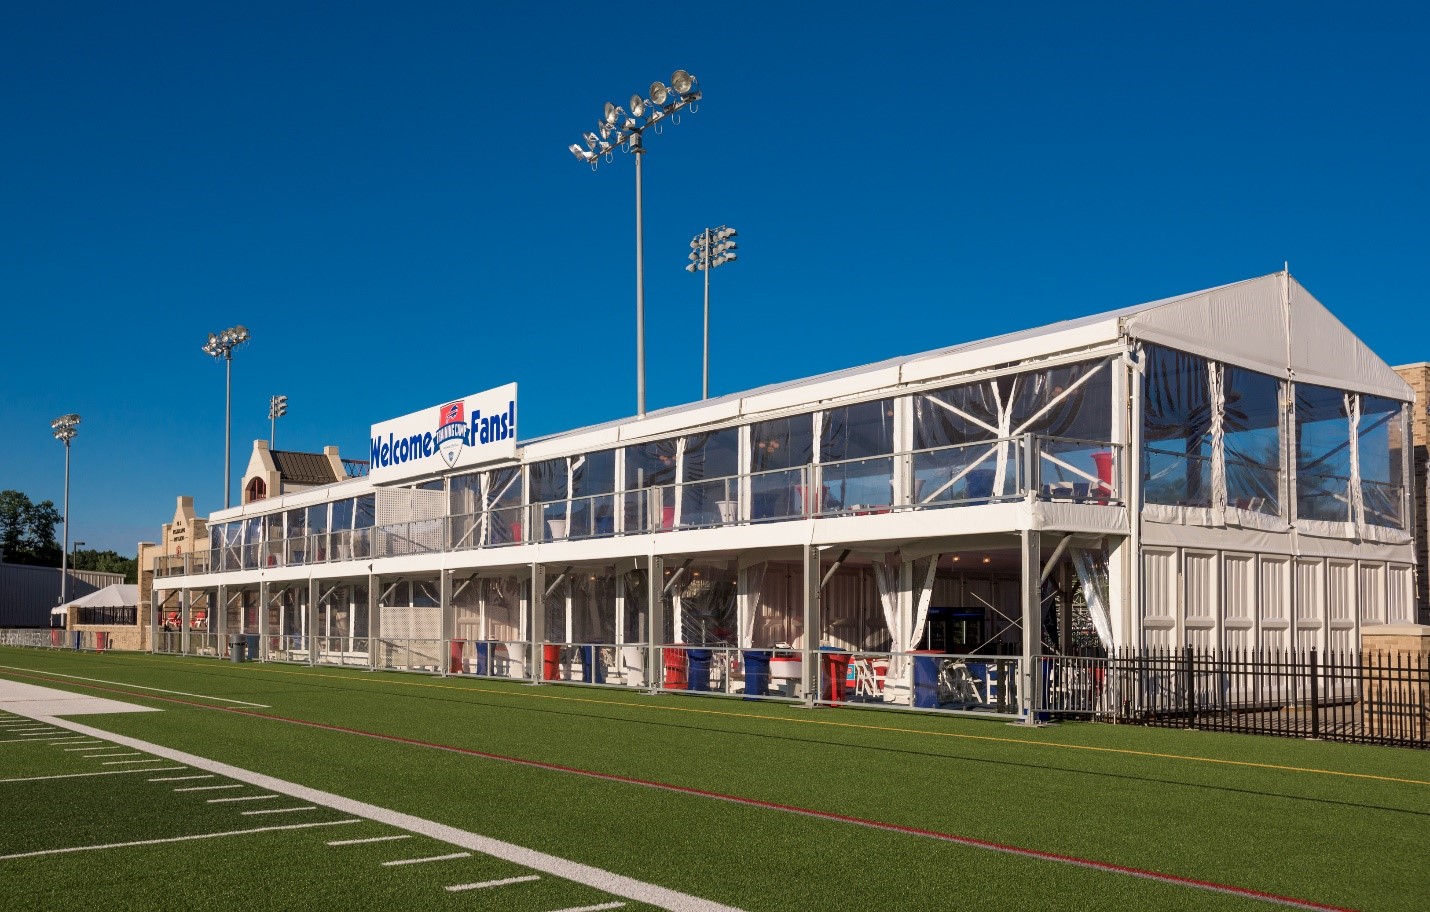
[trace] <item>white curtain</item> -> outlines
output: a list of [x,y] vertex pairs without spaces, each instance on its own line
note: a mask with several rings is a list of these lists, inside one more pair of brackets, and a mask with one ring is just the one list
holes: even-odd
[[1350,489],[1349,493],[1350,520],[1354,527],[1359,538],[1364,536],[1365,528],[1363,491],[1361,477],[1359,448],[1361,408],[1360,396],[1353,393],[1345,393],[1344,398],[1346,413],[1349,418]]
[[1074,547],[1068,550],[1079,580],[1089,614],[1103,648],[1110,655],[1113,649],[1113,641],[1110,617],[1108,573],[1104,555],[1100,552]]
[[743,572],[743,578],[745,589],[745,597],[741,601],[738,623],[740,648],[752,648],[754,625],[760,609],[763,581],[768,565],[766,561],[747,567]]
[[1208,360],[1209,397],[1210,405],[1210,431],[1212,450],[1210,473],[1211,495],[1210,499],[1213,522],[1219,525],[1225,524],[1227,498],[1224,441],[1225,437],[1224,420],[1225,397],[1223,364]]
[[922,583],[919,583],[916,573],[915,578],[915,594],[916,602],[912,628],[905,647],[906,651],[913,650],[922,639],[932,596],[939,558],[938,553],[928,556]]

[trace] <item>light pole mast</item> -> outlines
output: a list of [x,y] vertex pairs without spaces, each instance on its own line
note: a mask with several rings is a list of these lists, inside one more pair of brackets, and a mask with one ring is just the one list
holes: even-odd
[[[582,134],[586,145],[572,144],[568,148],[577,159],[596,169],[602,157],[611,162],[614,149],[618,147],[635,155],[636,233],[636,293],[637,417],[645,416],[645,361],[642,178],[643,132],[654,124],[658,133],[663,121],[687,107],[693,112],[702,95],[695,77],[683,70],[677,70],[672,74],[669,87],[658,81],[650,85],[648,99],[636,94],[629,99],[630,111],[607,101],[596,131]],[[676,116],[671,123],[679,123]]]
[[77,428],[81,421],[79,414],[70,413],[62,416],[52,421],[52,430],[55,438],[61,440],[65,447],[65,472],[63,510],[63,528],[62,565],[60,605],[66,605],[68,600],[68,561],[70,526],[68,513],[70,481],[70,445],[77,432]]
[[702,383],[702,399],[709,399],[710,327],[710,270],[737,259],[735,238],[739,232],[724,225],[717,228],[707,228],[691,241],[692,252],[689,256],[691,263],[685,267],[688,272],[700,271],[704,273],[704,348]]
[[270,407],[269,411],[270,423],[270,450],[273,449],[276,437],[276,418],[286,415],[287,409],[287,401],[288,397],[285,395],[275,395],[270,398]]
[[224,473],[225,481],[224,502],[225,510],[231,506],[231,472],[230,468],[231,448],[231,375],[232,353],[234,349],[249,341],[251,336],[247,328],[240,324],[224,330],[220,333],[210,333],[207,341],[202,349],[205,353],[225,362],[226,373],[225,428],[225,442]]

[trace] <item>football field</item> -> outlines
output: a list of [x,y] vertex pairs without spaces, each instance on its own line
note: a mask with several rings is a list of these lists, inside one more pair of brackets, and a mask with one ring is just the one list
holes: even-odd
[[120,653],[95,654],[0,647],[0,909],[466,909],[568,912],[604,910],[1163,909],[1171,910],[1310,909],[1415,910],[1430,908],[1430,755],[1409,750],[1071,722],[1042,729],[922,714],[836,709],[600,689]]

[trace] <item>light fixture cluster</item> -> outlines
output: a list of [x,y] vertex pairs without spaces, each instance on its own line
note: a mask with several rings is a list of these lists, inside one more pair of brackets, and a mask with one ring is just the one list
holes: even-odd
[[287,413],[288,396],[284,395],[275,395],[270,398],[270,404],[269,415],[270,419],[274,419],[285,416]]
[[251,336],[249,330],[242,325],[236,325],[216,334],[210,333],[207,341],[202,347],[202,351],[216,358],[231,360],[232,351],[250,340]]
[[699,101],[702,97],[696,78],[684,70],[676,70],[671,77],[669,87],[659,81],[652,83],[645,99],[639,94],[632,95],[629,101],[629,110],[610,102],[606,102],[595,132],[585,132],[582,137],[586,147],[573,143],[568,147],[575,158],[596,168],[602,155],[609,157],[615,148],[623,147],[630,151],[638,151],[640,147],[640,136],[647,127],[659,124],[682,109]]
[[705,230],[691,241],[692,251],[689,256],[691,263],[685,267],[687,272],[705,271],[737,259],[735,238],[738,234],[735,229],[723,225],[717,228]]
[[51,426],[55,438],[64,442],[67,446],[77,433],[77,427],[81,422],[81,415],[71,413],[52,420]]

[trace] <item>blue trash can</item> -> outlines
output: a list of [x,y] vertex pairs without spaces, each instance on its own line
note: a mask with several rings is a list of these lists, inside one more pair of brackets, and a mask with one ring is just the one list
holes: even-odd
[[478,641],[473,643],[474,653],[474,664],[471,672],[477,675],[486,676],[491,674],[491,655],[492,643],[488,641]]
[[582,663],[582,682],[587,683],[594,683],[601,684],[605,683],[605,669],[600,660],[599,648],[591,645],[580,646]]
[[745,650],[743,654],[744,662],[745,688],[746,699],[752,699],[768,694],[770,667],[772,652],[768,650]]
[[688,691],[710,691],[710,675],[711,649],[686,649],[688,661]]
[[245,635],[246,643],[246,659],[251,662],[260,660],[259,651],[260,637],[256,634]]
[[935,652],[931,653],[916,653],[912,658],[913,668],[913,706],[921,708],[935,708],[939,705],[937,690],[939,663],[939,654]]

